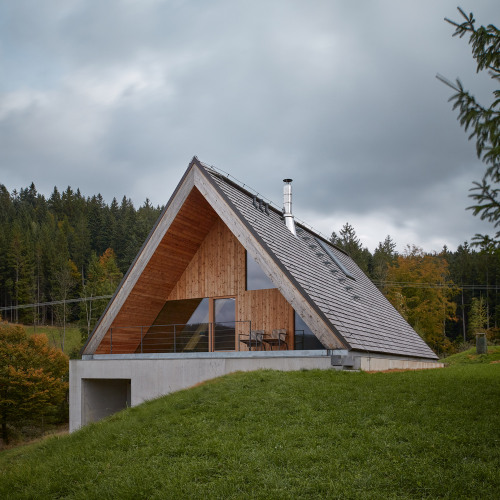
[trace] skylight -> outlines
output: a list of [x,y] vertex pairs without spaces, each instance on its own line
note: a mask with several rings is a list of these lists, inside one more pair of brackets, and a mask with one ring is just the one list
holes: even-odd
[[351,279],[355,280],[355,278],[349,271],[339,260],[334,254],[329,246],[324,242],[320,239],[316,237],[313,237],[316,241],[331,259],[337,266],[345,275],[347,277]]

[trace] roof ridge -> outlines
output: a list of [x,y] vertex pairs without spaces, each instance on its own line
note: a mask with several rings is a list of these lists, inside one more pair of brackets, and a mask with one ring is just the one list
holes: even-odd
[[[282,209],[272,200],[262,194],[254,188],[236,178],[228,172],[220,168],[213,165],[210,165],[201,161],[196,157],[195,157],[198,161],[199,165],[208,170],[222,179],[229,182],[237,188],[245,192],[251,196],[258,196],[268,203],[268,205],[278,213],[283,213]],[[344,250],[333,244],[327,236],[302,219],[298,218],[294,213],[294,218],[296,223],[305,230],[310,232],[321,238],[335,248],[348,255]]]

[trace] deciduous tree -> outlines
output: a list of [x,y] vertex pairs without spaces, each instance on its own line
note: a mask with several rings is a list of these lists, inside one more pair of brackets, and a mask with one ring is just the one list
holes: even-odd
[[[87,276],[82,288],[82,297],[87,299],[95,297],[111,295],[113,294],[123,275],[118,268],[114,251],[109,247],[99,259],[95,253],[92,254],[88,270]],[[85,341],[102,313],[108,300],[86,300],[82,302],[80,320],[82,337],[82,341]]]
[[487,326],[487,314],[485,301],[484,301],[483,297],[476,298],[476,297],[472,299],[469,316],[469,337],[473,339],[476,333],[486,332]]
[[47,337],[43,335],[35,335],[28,337],[24,329],[17,325],[0,322],[0,414],[3,442],[9,442],[8,424],[13,425],[22,420],[33,421],[41,417],[54,413],[65,397],[68,387],[67,379],[68,365],[68,358],[59,350],[49,346]]
[[426,254],[419,248],[415,246],[408,246],[403,254],[398,256],[394,265],[389,266],[387,280],[389,285],[387,295],[391,302],[432,348],[441,352],[447,352],[452,345],[445,335],[445,320],[454,317],[456,306],[452,299],[458,290],[450,279],[447,261],[442,256]]

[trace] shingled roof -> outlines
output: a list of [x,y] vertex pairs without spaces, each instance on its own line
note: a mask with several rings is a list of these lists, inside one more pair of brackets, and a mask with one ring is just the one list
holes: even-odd
[[[191,178],[189,190],[196,187],[246,249],[256,260],[264,271],[325,346],[331,348],[339,347],[357,351],[432,359],[438,359],[434,353],[349,256],[318,234],[301,224],[296,224],[296,236],[286,227],[282,212],[257,200],[254,194],[211,167],[202,163],[195,157],[191,162],[186,173],[126,276],[110,304],[117,301],[120,290],[128,280],[135,279],[130,275],[135,266],[144,269],[147,263],[140,265],[141,256],[154,241],[156,232],[163,234],[169,227],[161,228],[164,220],[174,218],[172,205],[180,189]],[[96,345],[113,319],[104,320],[110,314],[109,305],[86,346],[87,352],[92,337]],[[113,306],[119,309],[120,303]],[[149,254],[155,251],[151,248]]]
[[[434,353],[350,257],[345,253],[311,230],[297,223],[297,237],[293,236],[284,223],[282,214],[269,208],[269,215],[253,205],[253,195],[209,167],[203,166],[210,179],[216,184],[220,192],[234,208],[235,211],[262,242],[270,254],[294,283],[303,296],[325,317],[338,337],[354,350],[431,358],[438,358]],[[328,255],[328,251],[333,254],[334,260]]]

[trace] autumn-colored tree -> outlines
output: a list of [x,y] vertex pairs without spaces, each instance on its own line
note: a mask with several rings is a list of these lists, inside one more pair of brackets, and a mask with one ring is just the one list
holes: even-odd
[[469,337],[473,338],[477,333],[486,332],[487,328],[487,313],[484,298],[480,297],[481,298],[473,298],[470,308],[469,319]]
[[390,301],[432,348],[440,352],[448,352],[451,348],[451,344],[445,335],[444,326],[446,320],[454,317],[456,305],[452,300],[453,296],[459,291],[450,278],[447,261],[440,255],[432,254],[425,254],[422,249],[415,246],[407,246],[405,252],[397,257],[396,262],[388,268],[387,281],[387,296]]
[[0,416],[2,428],[2,438],[5,444],[9,440],[8,425],[15,425],[21,421],[33,421],[40,417],[53,414],[64,399],[68,388],[67,378],[68,368],[68,358],[58,349],[49,346],[48,340],[45,335],[35,335],[28,337],[25,331],[21,326],[0,322]]
[[[116,256],[112,248],[108,248],[99,259],[94,252],[91,257],[88,269],[87,278],[82,287],[82,298],[89,299],[96,297],[112,295],[123,276],[117,265]],[[96,322],[104,310],[105,306],[108,301],[106,298],[99,300],[86,300],[82,302],[81,317],[81,325],[82,341],[86,340]]]

